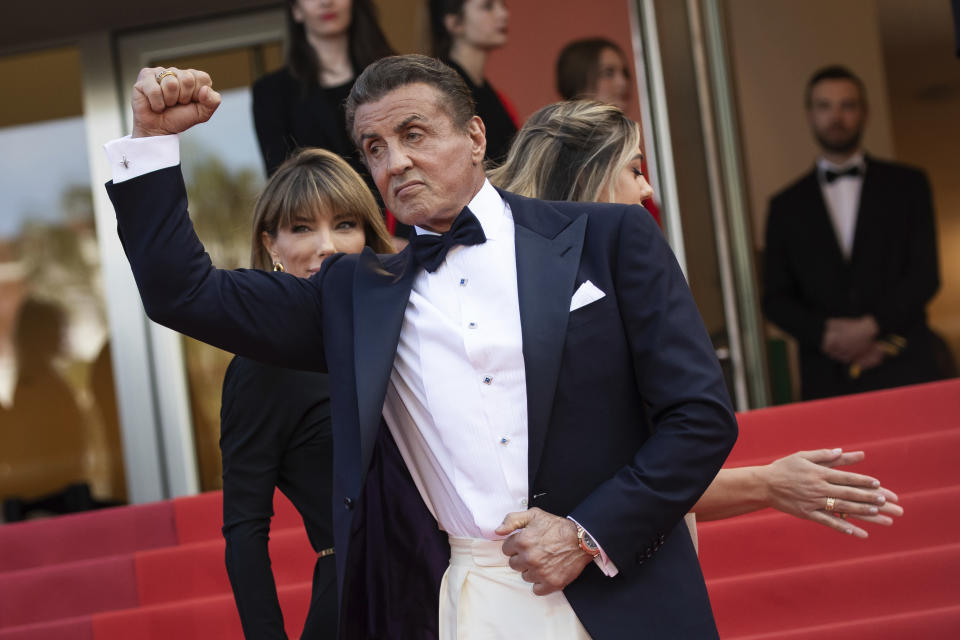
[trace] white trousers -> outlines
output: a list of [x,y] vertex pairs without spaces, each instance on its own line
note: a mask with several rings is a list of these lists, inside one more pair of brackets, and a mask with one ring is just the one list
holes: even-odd
[[520,574],[509,567],[507,557],[502,552],[502,541],[450,537],[451,561],[442,581],[440,593],[439,622],[440,640],[501,640],[509,638],[563,640],[591,640],[561,591],[544,596],[533,595],[531,583],[524,582]]

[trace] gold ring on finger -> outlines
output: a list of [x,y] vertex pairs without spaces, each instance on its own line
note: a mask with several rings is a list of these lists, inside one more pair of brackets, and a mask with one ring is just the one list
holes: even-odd
[[826,497],[826,501],[825,510],[828,512],[833,512],[835,508],[836,504],[836,498],[832,497]]
[[158,83],[161,83],[163,78],[167,76],[172,76],[177,77],[174,71],[170,70],[165,70],[155,76]]
[[846,520],[848,516],[848,514],[846,513],[838,512],[834,514],[835,516],[844,520]]

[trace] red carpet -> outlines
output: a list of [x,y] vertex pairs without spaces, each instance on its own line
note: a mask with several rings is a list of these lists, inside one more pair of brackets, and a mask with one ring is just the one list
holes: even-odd
[[854,539],[816,524],[769,510],[729,520],[704,523],[699,525],[701,561],[721,635],[726,640],[811,639],[815,638],[896,639],[960,638],[960,464],[960,382],[952,381],[838,399],[797,404],[746,413],[740,416],[741,434],[728,466],[764,463],[797,450],[837,447],[868,452],[866,461],[850,469],[877,477],[898,495],[906,513],[889,528],[864,524],[871,537],[865,540]]
[[[871,536],[866,540],[853,539],[816,524],[770,511],[700,525],[700,554],[723,640],[821,640],[828,637],[849,640],[914,640],[960,638],[960,464],[960,380],[828,401],[812,402],[741,414],[741,434],[729,466],[764,463],[797,450],[839,446],[867,451],[867,460],[853,470],[874,475],[899,494],[906,513],[890,528],[865,525]],[[211,493],[188,498],[0,527],[0,640],[230,640],[243,637],[223,565],[221,494]],[[313,556],[296,510],[278,494],[270,546],[289,637],[298,638],[308,607]]]

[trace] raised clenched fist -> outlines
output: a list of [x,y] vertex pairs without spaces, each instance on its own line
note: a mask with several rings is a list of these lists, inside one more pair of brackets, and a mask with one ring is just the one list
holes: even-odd
[[171,67],[142,68],[135,85],[131,102],[133,114],[132,137],[142,137],[173,134],[182,132],[194,125],[208,120],[221,102],[221,95],[213,90],[210,75],[202,71],[190,69],[182,70]]

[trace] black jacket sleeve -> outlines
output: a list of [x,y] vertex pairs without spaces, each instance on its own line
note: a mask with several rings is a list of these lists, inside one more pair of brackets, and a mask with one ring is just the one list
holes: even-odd
[[898,277],[874,310],[874,315],[880,328],[881,335],[902,333],[925,319],[925,308],[939,288],[938,256],[931,188],[923,172],[910,170],[902,193],[909,194],[907,201],[909,209],[903,210],[901,232],[906,235],[904,265]]
[[194,230],[188,215],[186,191],[179,166],[158,170],[118,184],[108,183],[107,188],[117,215],[120,238],[129,261],[148,317],[158,323],[224,350],[278,366],[326,372],[325,353],[323,347],[321,301],[322,280],[341,261],[341,254],[326,259],[320,271],[309,280],[286,274],[243,269],[232,271],[215,268]]

